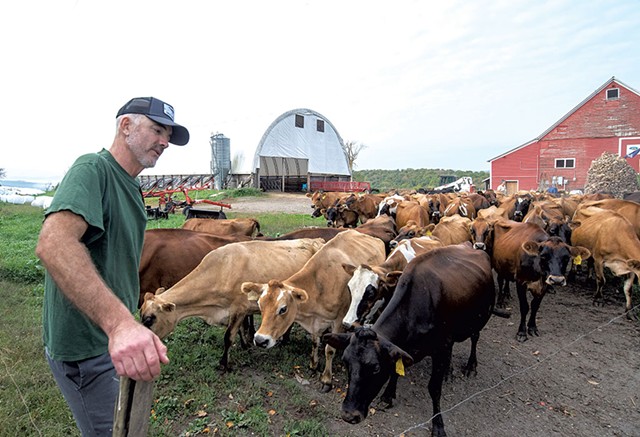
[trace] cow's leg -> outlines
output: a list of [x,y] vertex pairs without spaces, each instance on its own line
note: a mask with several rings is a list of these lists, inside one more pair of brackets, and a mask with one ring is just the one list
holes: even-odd
[[381,401],[388,405],[386,407],[393,407],[393,401],[396,397],[396,391],[397,387],[398,375],[394,370],[390,376],[389,382],[388,382],[384,392],[381,396]]
[[233,343],[233,341],[238,333],[242,325],[245,318],[245,314],[232,314],[229,319],[229,323],[225,332],[223,341],[224,345],[223,353],[219,363],[220,370],[226,371],[230,370],[229,365],[228,359],[229,355],[229,351]]
[[627,319],[634,320],[638,317],[630,311],[632,307],[631,290],[635,280],[636,276],[634,273],[629,273],[625,281],[623,286],[623,290],[625,295],[626,303],[625,308]]
[[479,338],[480,334],[479,331],[474,333],[470,336],[471,342],[471,349],[469,358],[467,363],[463,370],[464,375],[468,377],[473,373],[475,377],[477,374],[477,357],[476,353],[477,349],[477,345]]
[[527,299],[527,291],[526,284],[518,282],[516,282],[517,295],[518,295],[520,311],[520,322],[518,332],[516,337],[517,341],[522,342],[527,341],[526,321],[526,317],[529,311],[529,305]]
[[442,346],[435,351],[432,358],[432,374],[429,381],[428,388],[430,396],[432,400],[433,413],[432,428],[432,436],[442,437],[447,435],[444,429],[444,422],[441,413],[440,403],[443,381],[446,373],[450,367],[452,350],[452,344]]
[[319,353],[318,353],[320,345],[320,338],[317,334],[311,334],[313,346],[311,354],[310,368],[313,370],[317,370],[319,358]]
[[497,277],[498,285],[498,297],[496,305],[499,308],[505,308],[506,304],[505,301],[510,298],[509,284],[509,280],[499,273]]
[[594,267],[596,279],[596,291],[593,298],[593,305],[600,306],[604,306],[603,288],[606,281],[604,273],[604,263],[600,260],[596,261],[598,262],[594,262]]
[[539,334],[536,323],[536,319],[537,313],[544,295],[544,294],[538,296],[534,296],[531,302],[531,312],[529,317],[528,328],[528,334],[532,336],[539,336]]
[[332,387],[332,364],[333,358],[335,354],[336,349],[328,344],[325,347],[325,368],[321,377],[322,386],[321,390],[324,394],[330,391]]

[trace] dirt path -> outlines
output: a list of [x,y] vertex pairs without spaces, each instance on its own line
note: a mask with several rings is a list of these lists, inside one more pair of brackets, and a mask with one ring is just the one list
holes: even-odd
[[[640,436],[640,327],[620,316],[623,307],[621,301],[612,302],[603,308],[591,306],[591,292],[587,292],[580,286],[569,286],[544,299],[538,317],[539,336],[521,344],[515,340],[518,316],[508,319],[492,318],[481,334],[478,349],[478,376],[465,378],[460,369],[467,361],[470,345],[469,341],[454,346],[454,379],[444,384],[441,404],[447,433],[453,436]],[[349,425],[337,419],[332,421],[331,428],[337,435],[352,436],[430,435],[430,423],[422,424],[430,420],[432,409],[427,389],[431,362],[429,358],[407,370],[407,376],[400,381],[395,406],[389,410],[378,409],[360,425]],[[340,383],[345,387],[344,370],[339,370]],[[340,398],[336,396],[336,417],[339,418]]]

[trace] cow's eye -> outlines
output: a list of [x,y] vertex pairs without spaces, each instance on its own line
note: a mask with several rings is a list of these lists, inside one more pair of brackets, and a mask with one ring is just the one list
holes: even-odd
[[282,306],[278,311],[278,315],[282,315],[286,313],[287,311],[287,306]]

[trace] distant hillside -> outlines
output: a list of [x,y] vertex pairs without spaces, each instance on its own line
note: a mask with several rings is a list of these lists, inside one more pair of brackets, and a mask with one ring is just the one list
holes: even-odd
[[372,188],[382,191],[387,191],[394,188],[401,189],[408,189],[431,188],[438,186],[441,175],[454,175],[458,178],[464,176],[471,176],[476,187],[480,187],[483,180],[489,177],[489,172],[485,171],[472,171],[445,169],[413,169],[412,168],[399,170],[383,170],[379,169],[369,170],[354,170],[352,178],[356,181],[367,181],[371,183]]

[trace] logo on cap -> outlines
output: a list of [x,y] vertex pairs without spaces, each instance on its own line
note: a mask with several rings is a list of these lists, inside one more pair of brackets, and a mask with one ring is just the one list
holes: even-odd
[[164,109],[163,111],[173,122],[174,118],[174,110],[172,106],[168,104],[164,103]]

